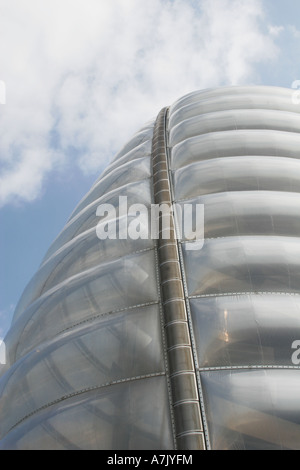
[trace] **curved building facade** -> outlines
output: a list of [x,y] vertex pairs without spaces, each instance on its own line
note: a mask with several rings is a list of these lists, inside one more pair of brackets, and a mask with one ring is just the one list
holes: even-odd
[[[47,253],[38,271],[23,293],[6,339],[7,367],[0,380],[0,449],[64,449],[155,450],[178,449],[219,450],[300,449],[300,369],[293,347],[300,339],[300,109],[293,102],[293,90],[269,87],[228,87],[190,93],[160,112],[156,120],[146,125],[126,144],[79,204]],[[170,213],[168,237],[161,220],[157,237],[143,236],[132,238],[122,232],[138,215],[124,211],[119,202],[126,200],[127,207],[138,204],[149,209],[156,205],[204,207],[203,244],[184,232],[179,237],[176,213]],[[112,205],[117,210],[101,222],[115,227],[119,237],[99,238],[99,205]]]

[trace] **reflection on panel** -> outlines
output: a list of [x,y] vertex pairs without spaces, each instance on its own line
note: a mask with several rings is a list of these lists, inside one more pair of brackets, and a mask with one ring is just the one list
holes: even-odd
[[[136,221],[134,214],[128,214],[127,209],[136,202],[149,209],[153,200],[151,151],[154,122],[150,122],[132,137],[76,207],[66,225],[49,249],[40,268],[27,287],[16,309],[13,326],[6,338],[8,360],[11,366],[0,382],[0,447],[22,449],[156,449],[173,448],[173,441],[161,327],[161,308],[159,304],[158,275],[155,249],[156,241],[149,238],[132,238],[126,233]],[[106,233],[109,223],[115,227],[116,237],[100,236],[99,227]],[[102,204],[108,204],[114,209],[101,215],[96,209]],[[126,200],[126,207],[120,206],[120,197]]]
[[128,208],[138,200],[140,204],[144,204],[146,207],[150,205],[152,200],[150,178],[143,181],[128,184],[121,188],[121,190],[117,189],[110,192],[101,197],[87,206],[66,224],[64,228],[50,247],[44,259],[44,262],[66,243],[78,235],[96,226],[99,222],[99,218],[96,214],[98,206],[101,204],[110,204],[116,211],[117,217],[119,213],[119,200],[120,196],[127,197]]
[[[17,316],[17,312],[22,312],[33,302],[40,296],[63,281],[86,270],[111,260],[115,260],[125,255],[149,249],[154,247],[154,242],[151,238],[134,240],[128,239],[98,239],[95,228],[93,228],[77,236],[67,243],[43,264],[32,279],[26,288],[19,302],[16,312],[15,319]],[[116,232],[120,233],[123,220],[118,218],[116,221]],[[126,223],[130,224],[134,219],[134,217],[128,217]]]
[[124,450],[161,450],[173,448],[166,381],[164,377],[152,377],[110,386],[68,397],[63,400],[37,412],[23,421],[0,442],[0,449],[27,450],[109,450],[113,449]]
[[279,370],[250,370],[201,372],[201,379],[205,398],[211,443],[214,450],[300,450],[300,377],[299,370]]
[[128,152],[121,157],[114,161],[109,164],[105,170],[101,173],[100,177],[96,180],[95,184],[97,184],[100,180],[104,179],[107,175],[119,168],[121,165],[137,160],[141,158],[147,157],[150,159],[151,155],[152,143],[151,139],[144,142]]
[[248,109],[240,109],[238,110],[229,110],[210,113],[193,117],[181,122],[170,130],[169,144],[172,148],[177,144],[188,138],[212,132],[248,129],[266,129],[300,133],[300,114],[283,111]]
[[256,92],[255,87],[253,88],[249,87],[247,90],[241,88],[241,93],[224,93],[221,97],[220,95],[216,96],[203,96],[204,99],[200,100],[194,99],[190,104],[184,105],[179,105],[177,110],[171,106],[170,114],[169,127],[172,128],[185,120],[199,115],[228,110],[251,109],[277,110],[295,113],[299,113],[298,107],[293,103],[292,96],[293,90],[281,91],[277,93],[277,90],[274,94],[265,92],[266,88],[262,89],[262,93]]
[[116,155],[113,160],[113,162],[120,159],[131,151],[134,150],[142,144],[151,140],[153,136],[153,132],[154,122],[151,122],[146,126],[135,134],[124,146]]
[[89,192],[78,205],[76,209],[72,214],[72,218],[82,210],[86,206],[98,199],[106,193],[126,185],[134,181],[140,181],[149,178],[151,175],[151,162],[149,156],[148,157],[140,158],[123,164],[118,167],[105,176],[101,178],[99,182],[93,186]]
[[280,157],[246,156],[242,156],[237,161],[236,157],[228,157],[199,161],[186,166],[173,172],[174,199],[179,200],[207,194],[237,191],[279,191],[300,193],[300,160]]
[[158,298],[155,262],[155,255],[152,249],[145,252],[122,258],[116,261],[99,266],[60,284],[37,299],[32,305],[27,308],[11,331],[8,343],[8,355],[19,357],[37,345],[78,324],[106,313],[147,303],[157,302]]
[[269,107],[271,108],[275,100],[279,98],[283,104],[283,109],[291,100],[294,91],[288,88],[265,86],[230,86],[226,87],[212,88],[194,91],[180,98],[171,105],[169,112],[170,116],[176,113],[179,109],[186,108],[191,105],[197,105],[199,109],[207,100],[216,100],[220,103],[222,99],[227,99],[229,103],[234,99],[241,101],[245,98],[252,98],[253,106],[251,107],[258,109],[257,105],[261,100],[265,100]]
[[174,170],[194,162],[209,159],[236,156],[236,157],[253,155],[260,156],[280,156],[294,158],[299,158],[300,134],[267,130],[240,130],[238,131],[216,132],[190,138],[176,145],[173,149],[171,156],[171,169]]
[[[196,222],[196,213],[198,205],[203,205],[205,213],[204,232],[206,240],[210,238],[237,236],[257,235],[258,236],[266,235],[272,236],[277,235],[299,237],[300,231],[300,194],[295,193],[266,191],[238,191],[232,192],[214,194],[188,200],[177,205],[181,208],[183,215],[187,203],[191,208],[192,219]],[[190,240],[192,236],[193,225],[186,223],[182,234],[185,239]]]
[[206,240],[201,251],[188,251],[184,245],[184,255],[188,290],[190,296],[201,295],[215,295],[227,293],[270,292],[281,292],[300,293],[300,239],[290,237],[229,237],[224,239]]
[[299,367],[294,363],[292,346],[300,337],[300,211],[299,108],[292,103],[292,90],[260,87],[235,87],[191,93],[171,105],[169,116],[169,136],[171,175],[174,198],[183,211],[186,203],[192,206],[192,218],[195,225],[197,203],[204,206],[204,246],[197,250],[190,240],[192,227],[186,229],[181,239],[182,255],[193,337],[204,402],[204,415],[208,426],[210,447],[215,450],[252,449],[300,449],[300,405],[299,392],[300,380]]
[[[101,317],[94,321],[82,325],[54,338],[46,344],[40,346],[17,362],[10,370],[1,383],[0,393],[3,410],[0,426],[0,433],[5,435],[13,425],[25,416],[46,405],[78,391],[100,386],[110,382],[146,375],[164,372],[164,367],[160,325],[160,317],[158,305],[154,305],[150,307],[139,308]],[[9,404],[11,400],[15,403],[12,415]]]
[[199,367],[217,367],[278,365],[293,366],[291,345],[297,338],[297,334],[300,330],[300,296],[278,295],[274,294],[262,295],[249,294],[245,295],[202,298],[190,300],[191,312],[197,350]]

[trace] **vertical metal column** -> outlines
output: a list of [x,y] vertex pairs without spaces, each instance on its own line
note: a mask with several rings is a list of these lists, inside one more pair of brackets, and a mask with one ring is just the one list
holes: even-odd
[[[174,216],[170,209],[168,230],[164,229],[165,223],[161,212],[160,219],[158,245],[159,264],[161,284],[161,291],[167,352],[168,359],[176,435],[177,448],[181,450],[205,450],[205,445],[200,408],[196,374],[186,307],[179,255],[175,229]],[[152,146],[154,197],[155,204],[160,206],[165,204],[172,207],[167,154],[166,149],[166,118],[167,108],[163,108],[159,114],[155,125]]]

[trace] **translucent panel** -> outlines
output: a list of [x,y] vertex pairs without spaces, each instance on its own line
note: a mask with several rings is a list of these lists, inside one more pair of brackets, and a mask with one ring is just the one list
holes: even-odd
[[299,158],[300,135],[295,133],[284,132],[264,130],[251,130],[243,131],[236,131],[218,132],[195,137],[188,139],[174,147],[170,157],[171,169],[177,169],[194,162],[202,160],[235,156],[249,156],[253,155],[266,156],[280,156],[294,158]]
[[143,127],[140,128],[139,132],[143,132],[141,131],[152,129],[152,131],[153,131],[156,119],[156,117],[153,117],[153,118],[146,122],[143,126]]
[[270,95],[251,93],[246,90],[244,94],[238,95],[225,94],[222,96],[214,97],[197,101],[178,109],[177,111],[170,113],[169,126],[170,129],[187,119],[194,117],[198,115],[227,110],[244,109],[263,109],[285,111],[295,113],[299,113],[299,107],[294,105],[292,98],[292,90],[287,94],[282,95],[278,94],[274,95],[270,100]]
[[4,374],[7,368],[5,364],[0,364],[0,377]]
[[218,371],[201,373],[201,380],[203,388],[210,434],[211,447],[215,450],[300,450],[300,370],[285,370],[278,370]]
[[173,172],[173,178],[174,196],[175,200],[186,199],[195,196],[228,191],[259,191],[264,190],[277,191],[300,192],[300,160],[289,158],[254,156],[246,157],[231,157],[219,158],[208,160],[204,160],[188,165]]
[[[31,280],[22,295],[17,308],[15,318],[36,299],[45,292],[68,278],[100,264],[100,263],[107,262],[128,254],[154,247],[155,241],[150,238],[133,240],[128,237],[127,239],[98,239],[95,228],[93,228],[79,235],[66,244],[44,263]],[[116,233],[119,234],[121,230],[120,225],[120,220],[116,219]],[[126,223],[129,227],[135,217],[128,217]]]
[[300,297],[287,295],[253,295],[243,295],[190,299],[193,328],[198,356],[199,367],[217,367],[277,365],[293,366],[291,345],[298,339],[300,328]]
[[130,141],[128,141],[117,155],[114,157],[113,162],[119,159],[126,154],[137,147],[141,144],[147,141],[152,140],[153,134],[153,128],[154,122],[153,124],[147,127],[142,129],[134,135]]
[[133,149],[126,154],[110,164],[102,173],[96,181],[95,184],[110,173],[116,169],[121,165],[125,164],[131,161],[134,161],[140,158],[149,157],[151,156],[152,140],[147,140],[149,141],[144,142],[137,147]]
[[287,100],[291,100],[294,90],[288,88],[265,86],[230,86],[228,87],[211,88],[207,89],[194,91],[180,98],[170,106],[170,113],[171,117],[178,109],[194,104],[201,103],[206,100],[213,99],[219,99],[226,97],[237,97],[243,100],[243,95],[249,96],[253,95],[258,99],[261,97],[267,97],[272,102],[277,97],[285,98]]
[[23,354],[42,342],[52,338],[61,332],[87,320],[103,314],[151,302],[156,302],[158,298],[154,250],[144,252],[122,258],[116,261],[99,266],[67,280],[49,291],[38,299],[22,314],[7,338],[7,345],[10,356],[14,357],[14,351],[17,347],[17,357]]
[[108,192],[132,182],[143,180],[151,176],[151,162],[149,157],[144,157],[124,164],[114,170],[99,180],[99,182],[93,186],[87,195],[81,201],[72,215],[71,219],[85,207]]
[[[13,366],[1,383],[0,393],[3,410],[1,417],[0,432],[2,436],[23,417],[48,404],[81,390],[96,387],[120,380],[157,373],[164,371],[164,365],[161,335],[160,314],[158,304],[148,307],[135,309],[100,318],[93,322],[82,325],[60,336],[29,354]],[[9,404],[12,400],[14,404],[14,412],[12,415]]]
[[165,377],[154,377],[101,388],[94,391],[84,392],[73,397],[67,397],[63,400],[27,418],[9,433],[0,443],[1,449],[28,450],[57,450],[61,449],[70,450],[109,450],[113,449],[122,450],[150,450],[173,449],[173,444],[166,381]]
[[[132,240],[128,236],[126,240],[120,240],[119,235],[121,231],[118,218],[116,221],[116,228],[117,240],[100,240],[96,235],[96,227],[100,220],[96,213],[98,205],[106,203],[112,204],[116,209],[116,215],[119,211],[119,195],[127,196],[128,208],[136,199],[136,195],[146,206],[150,206],[151,196],[150,182],[148,181],[130,185],[123,188],[122,195],[117,191],[110,193],[89,206],[84,210],[75,218],[67,224],[50,248],[39,271],[29,284],[23,294],[16,308],[13,321],[17,320],[25,307],[36,298],[42,285],[43,293],[46,289],[60,281],[59,274],[61,268],[69,266],[69,276],[73,275],[77,273],[79,269],[83,270],[97,265],[99,261],[117,257],[117,256],[153,246],[151,240]],[[49,265],[54,269],[49,284],[45,284],[49,275]],[[134,217],[128,216],[126,226],[130,226]],[[58,263],[63,261],[64,265],[58,266],[58,271],[54,270]],[[67,279],[68,270],[61,275]],[[75,254],[78,258],[74,259]],[[51,264],[47,265],[48,260]],[[124,224],[122,221],[122,228]]]
[[151,205],[152,199],[152,194],[150,182],[150,179],[147,180],[126,185],[119,189],[117,189],[108,193],[87,206],[78,214],[67,223],[62,231],[58,236],[49,249],[44,259],[44,262],[66,243],[79,234],[93,227],[96,227],[100,220],[96,213],[97,209],[100,204],[111,204],[116,210],[117,217],[119,213],[119,196],[126,196],[127,198],[128,207],[137,202],[146,206]]
[[[188,200],[178,204],[182,209],[184,215],[185,208],[190,206],[193,222],[197,219],[196,211],[198,205],[204,204],[204,234],[205,238],[213,238],[240,235],[278,235],[299,237],[300,231],[300,194],[296,193],[265,191],[236,191],[234,192],[212,194]],[[185,239],[192,239],[192,224],[186,223],[182,234]],[[198,225],[201,223],[201,220],[196,220]]]
[[198,116],[185,120],[171,129],[169,136],[169,144],[171,147],[188,138],[211,132],[225,131],[241,129],[266,129],[300,133],[300,114],[289,112],[249,109],[244,110],[233,110],[211,113]]
[[184,243],[184,261],[187,279],[189,295],[213,295],[227,293],[272,292],[300,292],[300,238],[270,237],[231,237],[222,239],[206,240],[202,249],[197,251],[188,251]]

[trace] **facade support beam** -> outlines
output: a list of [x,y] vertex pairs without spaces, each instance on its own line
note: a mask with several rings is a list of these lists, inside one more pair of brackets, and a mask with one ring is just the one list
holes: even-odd
[[167,108],[163,108],[158,115],[154,129],[152,145],[153,181],[154,191],[154,201],[157,206],[166,205],[170,208],[167,231],[164,218],[166,214],[159,213],[159,227],[158,252],[164,325],[170,378],[173,413],[175,423],[176,441],[178,450],[204,450],[205,446],[195,366],[194,362],[191,338],[186,305],[178,246],[175,230],[174,214],[172,212],[172,200],[169,175],[166,134],[166,122]]

